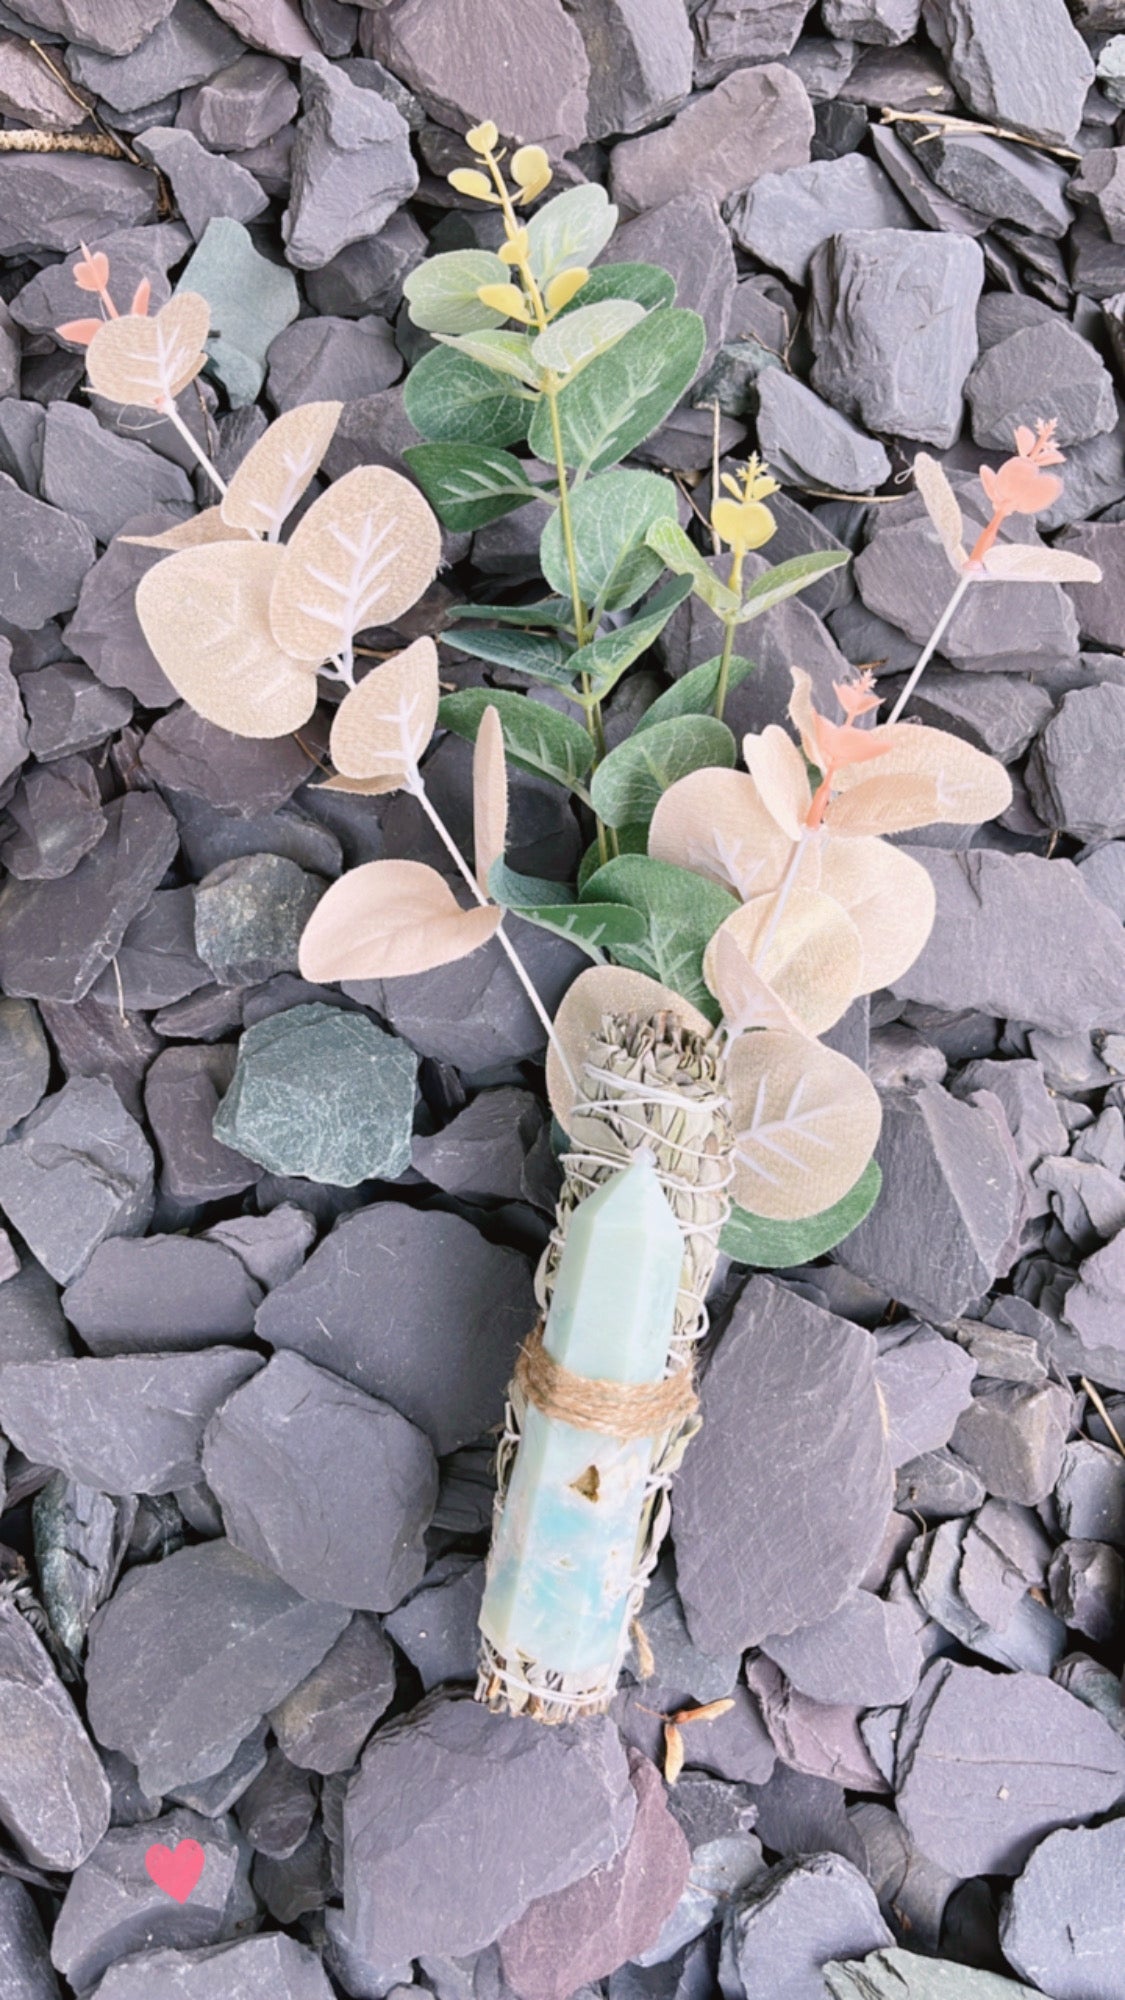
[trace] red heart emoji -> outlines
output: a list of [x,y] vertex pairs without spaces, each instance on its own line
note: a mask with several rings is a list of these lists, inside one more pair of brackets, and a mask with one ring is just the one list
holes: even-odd
[[146,1871],[156,1886],[181,1904],[186,1901],[199,1881],[205,1862],[204,1850],[198,1841],[186,1837],[172,1849],[162,1844],[155,1844],[148,1849],[145,1856]]

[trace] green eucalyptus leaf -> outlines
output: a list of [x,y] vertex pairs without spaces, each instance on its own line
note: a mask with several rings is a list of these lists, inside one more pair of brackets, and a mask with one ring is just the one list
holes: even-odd
[[738,750],[732,732],[714,717],[686,716],[655,724],[648,731],[633,735],[608,754],[595,772],[590,788],[593,807],[605,824],[614,827],[649,821],[663,793],[677,780],[703,767],[733,768]]
[[[722,657],[717,655],[687,673],[653,702],[634,726],[633,735],[641,733],[679,716],[709,715],[713,711]],[[733,654],[729,663],[728,691],[733,691],[756,667],[756,663]]]
[[580,307],[577,311],[555,321],[530,344],[535,367],[541,372],[551,370],[556,376],[570,378],[599,354],[609,349],[644,316],[644,308],[635,302],[627,300],[607,300]]
[[[620,855],[647,854],[649,827],[647,822],[643,824],[625,826],[614,829],[613,838]],[[580,862],[577,877],[577,887],[580,896],[591,876],[604,864],[598,842],[594,840],[589,845]]]
[[643,914],[620,903],[578,903],[572,892],[556,882],[520,875],[499,860],[490,871],[489,887],[493,900],[527,920],[566,938],[586,949],[597,962],[604,962],[603,953],[622,944],[638,943],[645,933],[646,923]]
[[543,495],[528,479],[523,465],[509,453],[473,444],[432,442],[404,449],[403,458],[442,522],[455,531],[474,530]]
[[487,367],[495,373],[510,376],[536,391],[541,387],[542,371],[532,358],[531,343],[528,334],[506,329],[453,336],[441,334],[437,336],[441,343]]
[[501,447],[524,439],[536,399],[487,367],[447,346],[440,346],[423,356],[408,376],[404,390],[404,405],[407,417],[424,439],[443,442],[468,442],[484,446]]
[[603,264],[590,271],[587,281],[578,294],[555,317],[560,320],[572,314],[576,310],[606,299],[632,299],[649,311],[675,303],[676,287],[671,275],[659,267],[639,262],[622,261]]
[[693,872],[645,856],[623,855],[606,863],[590,876],[581,893],[582,902],[620,901],[642,912],[646,919],[646,933],[641,942],[620,946],[613,954],[619,964],[646,973],[676,991],[717,1024],[720,1011],[703,978],[702,956],[716,928],[740,906],[732,895]]
[[465,618],[486,619],[517,626],[535,627],[543,625],[567,628],[572,624],[573,608],[569,597],[552,597],[527,605],[501,605],[486,603],[467,603],[452,607],[445,615],[452,621]]
[[561,640],[550,635],[509,628],[492,629],[483,626],[479,628],[458,628],[445,633],[446,642],[458,651],[519,673],[544,684],[571,690],[574,678],[570,666],[571,652]]
[[[584,476],[617,463],[661,424],[683,396],[697,373],[706,340],[703,322],[695,313],[662,307],[650,313],[560,390],[556,399],[565,463]],[[548,398],[542,397],[537,405],[528,436],[533,453],[545,463],[555,463],[555,450]]]
[[[542,206],[528,221],[529,261],[534,276],[541,289],[563,270],[590,265],[612,237],[619,211],[610,203],[604,188],[596,183],[583,183],[556,196]],[[505,267],[504,281],[511,276]]]
[[593,759],[590,737],[580,724],[539,702],[510,691],[470,689],[444,697],[439,704],[439,724],[474,742],[483,712],[489,705],[498,709],[506,751],[514,765],[572,788],[580,785]]
[[789,597],[797,593],[826,573],[841,566],[850,559],[847,551],[820,551],[805,554],[773,568],[756,579],[746,591],[736,622],[742,624],[761,616]]
[[483,304],[477,295],[480,286],[510,282],[510,270],[494,252],[481,249],[466,249],[432,256],[408,274],[402,285],[412,321],[416,326],[433,333],[460,334],[501,326],[506,315]]
[[[636,601],[656,581],[664,565],[646,544],[646,534],[653,521],[676,516],[676,493],[672,482],[648,471],[613,470],[586,481],[573,492],[569,508],[579,587],[584,603],[596,606],[598,613],[623,609]],[[569,593],[570,577],[562,529],[561,510],[555,510],[545,525],[540,542],[540,565],[550,588],[563,595]]]
[[601,700],[610,692],[622,675],[653,643],[674,612],[691,591],[687,579],[675,578],[650,598],[641,613],[627,625],[598,638],[571,654],[570,661],[572,673],[589,675],[591,697]]
[[674,573],[691,577],[693,592],[717,615],[724,616],[737,611],[740,601],[736,594],[715,576],[709,564],[676,521],[668,522],[662,520],[653,524],[647,535],[649,546]]
[[881,1190],[882,1178],[878,1164],[872,1159],[854,1186],[841,1200],[818,1214],[801,1220],[785,1222],[757,1217],[735,1204],[720,1237],[720,1248],[736,1262],[761,1268],[794,1268],[828,1252],[847,1237],[870,1212]]

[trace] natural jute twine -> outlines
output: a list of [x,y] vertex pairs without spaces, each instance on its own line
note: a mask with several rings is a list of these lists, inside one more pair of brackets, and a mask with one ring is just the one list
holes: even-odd
[[543,1344],[544,1323],[541,1319],[519,1352],[515,1367],[515,1381],[527,1400],[545,1415],[580,1429],[596,1432],[623,1442],[654,1437],[695,1414],[698,1400],[692,1385],[690,1370],[682,1369],[660,1381],[647,1384],[629,1384],[578,1375],[552,1357]]

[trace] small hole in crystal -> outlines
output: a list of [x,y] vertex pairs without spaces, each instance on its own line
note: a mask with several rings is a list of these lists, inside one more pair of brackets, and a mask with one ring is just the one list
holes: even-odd
[[599,1499],[600,1483],[597,1465],[590,1464],[572,1483],[572,1488],[591,1502],[595,1502]]

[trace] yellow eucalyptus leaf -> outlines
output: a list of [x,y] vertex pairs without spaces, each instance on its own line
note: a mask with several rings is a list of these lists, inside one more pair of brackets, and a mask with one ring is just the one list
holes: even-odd
[[759,501],[744,502],[742,508],[744,527],[745,546],[752,550],[763,546],[776,532],[776,522],[768,507]]
[[457,192],[487,202],[496,203],[498,198],[487,176],[479,170],[468,168],[459,168],[450,172],[447,177],[450,184]]
[[483,156],[495,149],[499,138],[498,128],[492,120],[484,120],[466,133],[466,141],[471,150]]
[[530,201],[546,188],[553,177],[547,154],[541,146],[529,145],[520,148],[513,154],[510,164],[512,177],[520,188],[522,201]]
[[484,305],[527,324],[531,317],[530,308],[520,288],[514,284],[495,283],[478,288],[477,296]]
[[503,262],[510,265],[519,263],[528,257],[530,246],[528,233],[525,228],[520,228],[500,246],[497,253]]
[[550,281],[545,294],[545,301],[549,312],[553,314],[561,311],[577,294],[587,282],[590,273],[584,268],[576,267],[560,273]]

